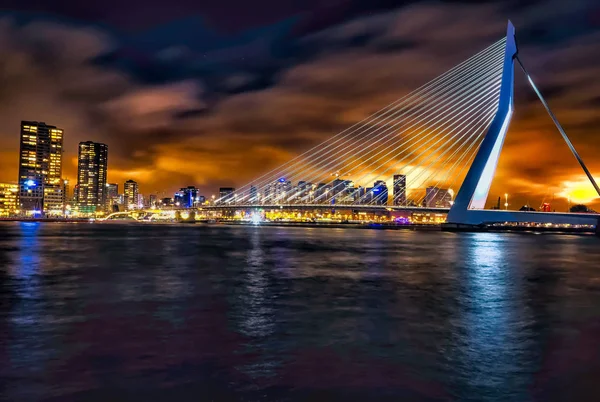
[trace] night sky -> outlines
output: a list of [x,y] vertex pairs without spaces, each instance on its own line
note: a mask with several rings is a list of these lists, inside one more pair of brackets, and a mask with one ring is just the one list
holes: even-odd
[[[0,17],[0,181],[17,181],[19,124],[21,120],[41,120],[65,129],[64,176],[75,181],[77,144],[85,139],[109,144],[109,182],[139,181],[142,194],[156,193],[166,197],[182,186],[198,185],[206,197],[216,193],[219,186],[239,186],[331,136],[433,78],[503,36],[508,18],[516,25],[521,57],[594,175],[600,179],[600,3],[593,1],[411,2],[343,0],[332,1],[316,0],[284,1],[106,0],[102,2],[3,0]],[[567,195],[595,206],[593,189],[532,92],[519,77],[516,84],[516,110],[489,199],[509,192],[517,205],[527,202],[536,207],[544,200]]]

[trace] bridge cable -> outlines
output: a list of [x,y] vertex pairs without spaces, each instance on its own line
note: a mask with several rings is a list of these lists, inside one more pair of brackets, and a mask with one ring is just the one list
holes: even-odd
[[550,108],[548,104],[535,84],[531,76],[526,69],[517,54],[516,58],[520,66],[527,78],[529,83],[537,95],[557,128],[573,154],[586,174],[599,196],[600,196],[600,188],[597,183],[580,156],[556,117]]

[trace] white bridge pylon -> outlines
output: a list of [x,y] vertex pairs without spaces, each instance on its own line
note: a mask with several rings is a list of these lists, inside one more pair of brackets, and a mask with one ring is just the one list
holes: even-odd
[[524,222],[566,224],[583,224],[598,225],[598,217],[584,214],[574,214],[489,210],[484,210],[490,188],[497,166],[499,158],[510,123],[514,108],[513,98],[514,92],[514,60],[518,61],[530,84],[543,104],[562,136],[594,187],[600,197],[600,189],[596,182],[576,150],[518,57],[518,50],[516,40],[516,33],[513,25],[509,20],[508,24],[501,85],[497,112],[480,146],[478,151],[449,212],[447,222],[451,224],[472,226],[500,222]]

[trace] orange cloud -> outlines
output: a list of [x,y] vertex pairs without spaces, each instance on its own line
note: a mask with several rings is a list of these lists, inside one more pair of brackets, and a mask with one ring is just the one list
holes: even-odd
[[[418,5],[354,20],[297,38],[288,37],[297,53],[283,57],[274,52],[245,70],[229,65],[210,66],[193,59],[177,67],[174,74],[162,76],[166,60],[149,57],[148,69],[157,75],[156,81],[147,83],[134,72],[94,62],[118,47],[118,40],[103,31],[53,23],[16,24],[8,19],[0,20],[0,97],[5,101],[0,111],[0,181],[15,181],[18,152],[18,126],[21,119],[41,120],[65,128],[65,177],[75,178],[77,142],[95,140],[109,144],[109,182],[122,182],[131,178],[140,181],[142,193],[171,193],[182,186],[199,185],[206,194],[215,192],[220,185],[241,186],[266,173],[413,90],[503,36],[506,10],[497,5],[448,5]],[[587,31],[547,46],[526,34],[532,26],[552,26],[552,19],[573,12],[567,3],[556,0],[544,5],[544,13],[534,13],[536,6],[525,13],[513,12],[516,25],[525,33],[520,43],[522,57],[591,170],[600,173],[600,144],[595,134],[598,126],[600,83],[597,79],[600,63],[600,34]],[[599,200],[584,188],[580,169],[543,109],[520,78],[515,89],[516,109],[490,195],[490,204],[506,192],[510,194],[512,206],[555,199],[558,208],[566,207],[566,196],[598,205]],[[424,180],[430,171],[422,167],[409,174],[416,181],[408,186],[415,189],[436,182]],[[221,61],[237,52],[215,50]],[[35,62],[49,53],[52,63]],[[359,163],[368,157],[358,152],[354,163]],[[394,168],[388,163],[381,167],[392,172]],[[241,90],[255,81],[260,82],[249,89]],[[461,174],[451,180],[460,184]],[[221,77],[226,86],[218,86]]]

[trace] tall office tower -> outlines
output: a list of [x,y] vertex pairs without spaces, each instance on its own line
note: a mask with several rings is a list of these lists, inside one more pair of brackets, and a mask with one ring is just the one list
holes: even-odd
[[434,186],[426,187],[425,205],[426,207],[435,208],[433,207],[446,208],[450,208],[452,199],[450,192],[446,189],[439,188]]
[[126,209],[133,209],[138,208],[139,204],[138,203],[139,194],[138,183],[132,180],[129,180],[124,183],[124,202]]
[[21,121],[20,146],[19,177],[18,183],[19,187],[18,197],[21,207],[25,212],[44,211],[44,193],[49,194],[50,198],[48,207],[54,207],[54,186],[58,187],[59,192],[62,193],[61,179],[62,169],[63,135],[63,130],[54,126],[47,125],[43,122],[27,121]]
[[93,212],[105,209],[106,199],[106,186],[107,170],[108,148],[105,144],[88,141],[79,143],[78,170],[78,189],[77,200],[80,210],[84,212]]
[[406,205],[406,175],[397,174],[393,176],[393,205]]
[[15,214],[18,209],[17,207],[17,203],[18,185],[11,183],[0,183],[0,217],[7,217]]

